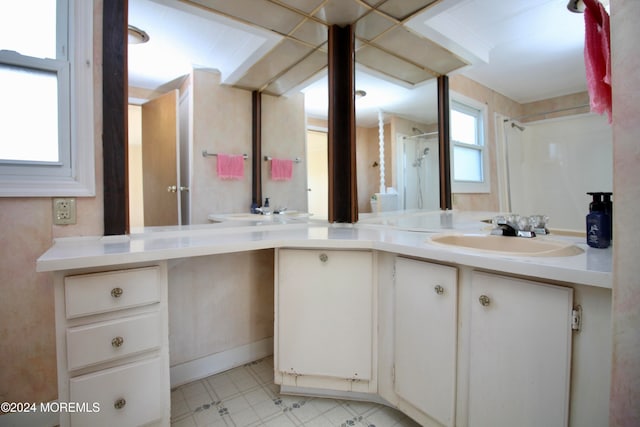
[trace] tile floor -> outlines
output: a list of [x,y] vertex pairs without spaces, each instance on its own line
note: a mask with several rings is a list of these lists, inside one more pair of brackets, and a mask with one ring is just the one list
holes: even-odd
[[322,427],[417,427],[416,423],[401,413],[383,405],[353,401],[279,395],[279,387],[273,383],[273,359],[269,357],[174,389],[171,394],[171,427],[209,426],[214,427],[233,426],[237,427],[262,426],[276,427],[295,426]]

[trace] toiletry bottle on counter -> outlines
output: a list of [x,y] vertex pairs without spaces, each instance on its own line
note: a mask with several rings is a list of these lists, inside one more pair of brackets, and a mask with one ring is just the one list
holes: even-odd
[[602,201],[602,193],[586,193],[592,196],[593,199],[589,206],[590,211],[586,218],[586,228],[587,244],[592,247],[597,248],[609,248],[611,235],[610,224],[610,219],[605,209],[605,205]]
[[262,208],[262,214],[265,215],[269,215],[273,212],[272,211],[270,207],[269,198],[265,198],[265,200],[264,204]]

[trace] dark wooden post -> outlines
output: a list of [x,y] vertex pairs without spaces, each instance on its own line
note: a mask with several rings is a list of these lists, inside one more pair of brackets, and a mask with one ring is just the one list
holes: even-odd
[[116,235],[129,233],[129,213],[127,183],[127,111],[127,42],[128,0],[103,2],[103,28],[108,29],[103,38],[103,164],[104,235]]
[[439,142],[439,159],[440,181],[440,208],[443,210],[452,209],[451,171],[450,138],[450,120],[449,91],[448,76],[444,75],[439,77],[437,81],[438,95],[438,120]]
[[257,91],[253,91],[252,94],[252,203],[255,203],[257,207],[262,206],[262,175],[261,132],[262,128],[261,121],[261,92]]
[[328,79],[329,88],[328,137],[329,204],[328,218],[329,222],[355,223],[358,219],[356,158],[355,117],[355,93],[354,38],[353,29],[350,25],[342,27],[334,25],[329,28]]

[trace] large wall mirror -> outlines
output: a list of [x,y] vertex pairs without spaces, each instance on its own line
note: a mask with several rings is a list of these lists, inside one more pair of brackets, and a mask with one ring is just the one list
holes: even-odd
[[[170,193],[182,206],[171,219],[194,224],[208,222],[209,213],[248,212],[251,201],[248,181],[220,181],[216,176],[216,157],[201,155],[223,153],[251,155],[251,93],[262,93],[262,191],[278,207],[314,212],[320,218],[324,208],[312,200],[323,199],[323,170],[318,171],[310,157],[323,158],[322,138],[326,125],[326,49],[327,25],[353,23],[356,39],[356,100],[358,207],[361,214],[392,207],[411,210],[432,210],[443,206],[439,190],[450,163],[443,161],[442,132],[449,127],[438,121],[437,79],[477,60],[450,46],[446,49],[428,40],[438,40],[437,34],[423,30],[427,21],[435,25],[454,11],[469,17],[477,28],[469,28],[484,36],[482,20],[473,20],[474,14],[464,12],[476,3],[463,0],[455,2],[389,0],[385,1],[273,0],[219,1],[129,0],[129,23],[148,33],[150,42],[137,45],[129,44],[129,66],[145,65],[154,70],[170,71],[148,84],[130,73],[129,90],[124,100],[106,88],[105,111],[128,100],[136,108],[166,96],[177,105],[176,128],[150,127],[164,136],[171,133],[179,141],[191,141],[168,150],[187,162],[168,172],[178,178],[158,185],[158,193]],[[503,153],[500,141],[512,145],[517,136],[505,133],[516,130],[507,119],[527,117],[524,121],[546,118],[529,114],[567,106],[575,115],[586,102],[581,96],[556,102],[555,96],[584,91],[584,83],[576,79],[576,73],[566,73],[570,83],[563,82],[564,75],[544,78],[545,71],[553,69],[543,64],[528,67],[541,78],[519,78],[515,89],[507,87],[507,75],[524,75],[503,65],[504,73],[486,72],[481,66],[476,73],[462,73],[486,86],[455,78],[452,91],[460,91],[487,106],[488,137],[491,141],[489,172],[492,193],[477,194],[454,191],[454,204],[464,209],[509,210],[517,206],[519,193],[506,195],[505,171],[510,171],[511,184],[533,185],[513,173],[524,170],[517,164],[509,165],[515,152]],[[524,81],[535,82],[539,95],[555,101],[538,106],[521,101],[519,97],[502,98],[489,89],[503,84],[505,94],[524,87]],[[289,183],[271,180],[270,163],[264,157],[295,160],[292,179]],[[166,70],[144,55],[134,56],[156,44],[165,63],[176,66],[191,49],[187,70]],[[502,16],[494,25],[512,23],[512,18],[527,18],[525,12],[548,6],[513,6],[517,11],[497,10],[494,14]],[[116,15],[104,29],[105,55],[116,56],[123,48],[107,44],[119,30]],[[544,13],[562,20],[558,28],[570,29],[568,20],[577,20],[564,7]],[[122,214],[123,204],[105,203],[105,224]],[[108,168],[106,181],[123,180],[124,172]],[[105,130],[117,134],[123,127],[106,124]],[[207,55],[224,55],[226,61],[211,62]],[[172,51],[168,46],[183,37],[182,47]],[[582,208],[582,198],[577,198],[571,209],[578,211]],[[506,53],[508,66],[521,56]],[[566,88],[543,88],[542,80]],[[196,38],[189,38],[185,26],[196,30]],[[110,143],[105,144],[105,158],[112,157]],[[106,197],[122,197],[106,187]],[[105,88],[113,76],[105,69]],[[535,179],[536,162],[528,179]],[[129,160],[143,162],[130,152]],[[129,189],[130,197],[144,197]],[[567,190],[575,194],[584,192],[580,189]],[[135,121],[129,121],[130,129],[135,130]],[[607,192],[607,184],[596,189]],[[534,133],[518,131],[524,137]],[[155,28],[159,23],[165,34]],[[108,9],[123,7],[109,4]],[[124,154],[114,162],[123,162]],[[161,164],[154,158],[149,163]]]
[[[213,189],[199,190],[198,179],[205,188],[214,184],[196,168],[207,168],[205,175],[215,168],[215,159],[203,157],[201,151],[246,154],[251,136],[250,93],[257,90],[263,93],[263,151],[265,155],[288,156],[301,163],[296,169],[300,183],[284,190],[269,179],[269,164],[265,160],[263,193],[285,207],[307,212],[315,194],[308,181],[310,147],[305,146],[309,130],[322,132],[327,117],[312,90],[323,86],[326,100],[326,24],[355,22],[358,99],[356,103],[357,117],[359,211],[365,213],[376,209],[376,200],[383,191],[392,194],[399,209],[438,209],[438,158],[436,77],[464,64],[459,59],[407,30],[402,24],[434,2],[427,0],[407,5],[390,0],[385,8],[379,1],[377,8],[356,1],[337,4],[320,0],[288,5],[283,2],[262,1],[256,14],[256,4],[231,6],[226,2],[187,2],[175,0],[129,0],[128,22],[150,38],[147,43],[129,44],[129,83],[127,95],[129,106],[129,160],[131,164],[149,165],[177,179],[160,178],[153,191],[144,191],[141,186],[129,188],[129,204],[133,216],[148,192],[160,197],[172,192],[180,207],[169,217],[147,225],[208,222],[206,212],[249,211],[248,188],[233,182],[223,184],[229,190],[217,195]],[[142,156],[141,133],[155,144],[168,137],[177,141],[176,148],[150,149]],[[129,166],[129,181],[144,180],[146,167],[136,171]],[[416,43],[425,44],[432,51],[416,56],[413,52]],[[163,166],[162,156],[181,158],[175,167]],[[170,115],[177,125],[167,123],[166,103],[176,106]],[[192,143],[198,134],[209,133],[208,142]],[[167,67],[153,62],[152,47]],[[144,215],[130,221],[132,226],[145,224]],[[154,71],[146,76],[131,70],[146,68]],[[208,61],[216,60],[216,54],[225,60],[212,67]],[[294,200],[277,200],[293,192],[297,194]],[[156,207],[147,211],[164,214],[166,209]],[[208,206],[201,208],[196,198],[206,199]],[[436,55],[437,71],[429,65]],[[188,62],[180,70],[179,63],[184,56]],[[210,97],[203,107],[198,107],[204,96]],[[105,39],[109,38],[111,27],[105,27]],[[239,195],[237,204],[228,202]],[[212,128],[216,116],[223,116]],[[398,86],[404,94],[398,97]]]

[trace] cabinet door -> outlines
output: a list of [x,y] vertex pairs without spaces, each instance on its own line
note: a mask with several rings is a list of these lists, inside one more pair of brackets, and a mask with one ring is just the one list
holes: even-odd
[[443,425],[452,425],[455,395],[457,294],[457,268],[400,258],[396,259],[395,283],[395,316],[394,333],[395,367],[395,391],[402,398]]
[[569,383],[570,379],[572,289],[478,272],[474,272],[472,282],[470,356],[469,426],[566,426],[568,421]]
[[373,294],[372,253],[361,251],[284,250],[279,250],[278,273],[278,305],[277,309],[278,323],[278,363],[280,371],[288,374],[368,380],[372,374],[372,348]]

